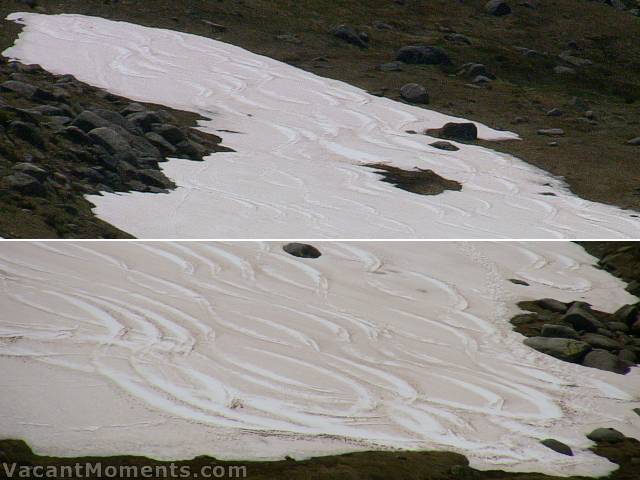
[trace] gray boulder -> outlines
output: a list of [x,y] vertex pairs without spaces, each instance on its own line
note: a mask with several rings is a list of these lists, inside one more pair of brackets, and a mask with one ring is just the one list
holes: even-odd
[[85,132],[89,133],[88,132],[97,128],[104,127],[110,127],[111,123],[90,110],[85,110],[78,115],[72,122],[72,126],[78,127]]
[[151,131],[153,124],[163,123],[161,118],[156,112],[145,111],[136,113],[131,114],[126,117],[130,122],[139,128],[144,132]]
[[43,149],[45,144],[44,140],[38,128],[33,124],[20,121],[14,121],[10,123],[8,130],[9,134],[28,142],[37,147]]
[[589,439],[595,442],[601,442],[618,443],[624,441],[625,437],[622,433],[612,428],[597,428],[590,433],[585,436]]
[[628,368],[624,362],[616,356],[609,352],[604,350],[593,350],[586,355],[581,363],[587,367],[608,371],[619,374],[627,374]]
[[41,182],[45,180],[48,176],[48,172],[42,168],[35,165],[31,163],[25,162],[21,162],[13,165],[12,170],[15,172],[21,172],[31,176],[35,178]]
[[484,8],[486,12],[492,15],[497,16],[502,16],[510,14],[512,10],[508,4],[503,0],[491,0],[485,4]]
[[37,179],[32,176],[22,172],[17,172],[4,178],[3,183],[5,187],[19,192],[23,194],[37,196],[42,196],[45,192],[44,185]]
[[576,330],[590,332],[592,333],[597,331],[597,329],[603,327],[602,323],[594,316],[589,305],[582,302],[576,302],[567,310],[566,314],[561,319],[572,325]]
[[614,312],[613,316],[618,320],[628,325],[632,324],[637,318],[640,311],[640,302],[635,304],[624,305]]
[[556,338],[561,338],[578,339],[579,335],[575,330],[569,327],[563,325],[549,324],[544,324],[542,327],[541,333],[543,337]]
[[640,137],[636,137],[636,138],[631,139],[626,142],[629,145],[636,146],[640,146]]
[[153,132],[149,132],[145,134],[145,138],[154,146],[160,151],[162,155],[167,156],[174,155],[177,151],[177,149],[163,137],[157,133]]
[[186,137],[182,130],[177,127],[173,125],[165,124],[162,124],[153,126],[153,131],[161,136],[170,143],[174,145],[186,140]]
[[581,338],[582,341],[589,343],[592,347],[601,349],[610,350],[618,350],[623,346],[618,342],[601,334],[593,333],[585,333]]
[[587,343],[574,339],[558,338],[536,337],[531,337],[524,340],[524,344],[536,350],[562,360],[573,362],[579,361],[591,348]]
[[121,135],[113,129],[108,127],[101,127],[93,129],[89,132],[89,136],[93,141],[107,150],[111,154],[126,152],[130,151],[131,147],[128,141]]
[[568,306],[566,303],[553,299],[549,298],[545,298],[537,301],[534,303],[541,308],[557,313],[564,313],[568,310]]
[[400,93],[402,98],[412,103],[416,103],[427,104],[429,101],[429,96],[425,88],[419,84],[413,83],[403,85],[400,89]]
[[638,363],[638,356],[633,351],[626,349],[622,349],[618,354],[618,358],[623,361],[629,363],[634,364]]
[[403,69],[403,63],[398,61],[392,61],[394,62],[390,62],[379,65],[378,68],[381,71],[387,72],[398,71],[402,71]]
[[0,91],[10,92],[23,97],[30,98],[34,98],[38,89],[34,86],[24,82],[15,80],[4,81],[0,86]]
[[452,62],[447,52],[439,47],[422,45],[403,46],[398,52],[396,58],[399,61],[409,64],[445,65],[450,65]]

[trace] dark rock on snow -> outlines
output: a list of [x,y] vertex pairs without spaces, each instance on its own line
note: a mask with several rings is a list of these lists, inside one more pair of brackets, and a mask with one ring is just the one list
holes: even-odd
[[587,354],[581,364],[587,367],[600,369],[620,374],[624,374],[628,371],[628,367],[621,359],[609,352],[604,350],[593,350]]
[[552,356],[561,360],[572,362],[578,362],[591,348],[587,343],[572,339],[560,338],[534,337],[524,339],[524,344],[538,351]]
[[557,440],[553,439],[544,439],[540,443],[549,448],[561,454],[569,456],[573,456],[572,449],[567,445]]
[[459,149],[458,147],[446,141],[437,141],[432,143],[429,145],[440,150],[453,151],[458,151]]
[[623,441],[625,438],[624,434],[612,428],[598,428],[587,434],[587,438],[595,442],[602,442],[617,443]]
[[302,258],[317,258],[321,256],[321,252],[313,246],[308,244],[298,243],[290,243],[283,246],[283,250],[291,255]]
[[458,123],[451,122],[444,125],[439,131],[440,136],[454,140],[469,141],[477,140],[477,128],[475,124],[470,122]]

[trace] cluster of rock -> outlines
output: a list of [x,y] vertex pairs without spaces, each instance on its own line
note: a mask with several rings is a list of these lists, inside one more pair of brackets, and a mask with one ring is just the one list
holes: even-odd
[[517,331],[527,337],[523,343],[536,350],[567,362],[578,363],[584,366],[624,374],[640,362],[640,303],[625,305],[612,314],[595,310],[585,302],[564,303],[553,299],[543,299],[535,301],[518,303],[520,308],[531,313],[517,315],[511,321]]
[[81,194],[108,191],[124,191],[163,192],[175,185],[160,171],[159,164],[172,157],[199,161],[210,152],[221,150],[218,137],[202,133],[182,125],[172,111],[132,102],[81,83],[70,75],[52,76],[37,66],[3,61],[0,65],[0,163],[4,174],[0,182],[0,188],[24,195],[45,197],[54,190],[76,191]]

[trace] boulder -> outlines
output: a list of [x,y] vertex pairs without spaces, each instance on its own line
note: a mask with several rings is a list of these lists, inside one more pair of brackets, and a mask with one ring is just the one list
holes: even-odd
[[561,360],[572,362],[577,362],[592,348],[586,343],[575,339],[559,338],[537,337],[531,337],[524,340],[524,344],[538,351],[552,356]]
[[458,151],[459,149],[458,147],[449,142],[445,141],[437,141],[432,143],[429,145],[440,150],[453,151]]
[[625,349],[619,351],[618,356],[619,359],[625,362],[628,362],[632,364],[637,364],[638,362],[638,357],[636,353],[631,350]]
[[618,443],[624,441],[625,437],[622,433],[612,428],[597,428],[590,433],[585,436],[589,439],[595,442],[599,442]]
[[177,151],[177,149],[163,137],[157,133],[153,132],[149,132],[145,134],[145,138],[154,146],[160,151],[162,155],[167,156],[174,155]]
[[640,146],[640,137],[636,137],[636,138],[631,139],[626,142],[629,145],[636,146]]
[[544,324],[541,330],[541,334],[543,337],[556,338],[561,338],[578,339],[579,337],[578,333],[573,329],[569,327],[561,325],[551,324]]
[[629,370],[625,363],[615,355],[605,350],[593,350],[586,355],[581,363],[587,367],[594,368],[620,374],[625,374]]
[[17,95],[31,99],[34,98],[38,89],[34,86],[30,84],[21,81],[13,80],[3,82],[0,86],[0,91],[9,92],[13,93]]
[[380,71],[384,71],[388,72],[393,71],[401,71],[403,70],[402,65],[403,67],[403,63],[398,61],[392,61],[394,62],[390,62],[379,65],[378,68]]
[[138,171],[137,175],[137,179],[146,185],[156,187],[162,189],[171,188],[173,185],[171,181],[161,172],[157,170],[149,169]]
[[358,46],[362,48],[366,48],[368,39],[364,39],[351,27],[347,25],[339,25],[331,30],[331,34],[336,37],[348,43]]
[[429,103],[429,96],[425,88],[419,84],[413,83],[403,85],[400,89],[400,93],[402,98],[412,103],[418,103],[425,104]]
[[129,132],[135,135],[140,135],[141,131],[127,119],[119,113],[111,110],[103,109],[96,109],[94,113],[108,122],[113,125],[117,125],[123,128]]
[[631,325],[637,319],[640,312],[640,303],[631,304],[625,305],[616,310],[613,315],[616,319],[628,325]]
[[120,114],[125,117],[135,113],[138,113],[147,111],[147,109],[142,105],[136,102],[132,102],[134,103],[131,103],[126,107],[120,111]]
[[485,4],[484,9],[486,12],[494,16],[502,16],[510,14],[512,10],[508,4],[503,0],[490,0]]
[[44,148],[45,144],[44,140],[38,128],[33,124],[20,121],[14,121],[9,124],[8,131],[10,135],[13,135],[39,148]]
[[121,135],[113,129],[108,127],[93,128],[89,133],[89,137],[97,144],[103,147],[111,154],[113,154],[130,151],[131,147],[128,141]]
[[146,111],[131,114],[126,117],[130,122],[139,128],[144,132],[152,131],[152,125],[158,123],[162,123],[161,118],[154,112]]
[[447,52],[439,47],[422,45],[403,46],[398,52],[396,58],[399,61],[409,64],[445,65],[450,65],[452,62]]
[[549,298],[545,298],[536,301],[535,304],[541,308],[557,313],[564,313],[568,310],[568,306],[566,303],[553,299]]
[[48,177],[48,172],[42,168],[35,165],[31,163],[26,162],[22,162],[16,164],[11,167],[14,172],[21,172],[31,176],[42,182]]
[[640,319],[637,319],[630,327],[630,333],[633,335],[640,336]]
[[290,243],[283,246],[283,250],[287,253],[294,256],[302,258],[311,258],[315,259],[321,256],[321,252],[313,246],[308,244],[298,243]]
[[186,140],[186,137],[183,131],[176,126],[167,124],[153,125],[153,131],[161,136],[170,143],[174,145]]
[[4,178],[3,183],[5,187],[27,195],[40,196],[44,195],[45,191],[44,185],[37,179],[32,176],[22,172],[17,172]]
[[561,454],[569,456],[573,456],[572,449],[567,445],[557,440],[553,439],[544,439],[546,440],[541,440],[541,444]]
[[475,124],[470,122],[459,123],[449,122],[442,127],[439,132],[442,137],[452,139],[454,140],[469,141],[477,140],[477,128]]
[[570,324],[578,331],[595,332],[604,325],[594,316],[589,305],[582,302],[575,302],[567,311],[562,320]]
[[581,336],[581,340],[588,343],[593,347],[598,349],[613,350],[619,350],[623,346],[618,342],[601,334],[595,333],[587,333]]
[[111,123],[90,110],[85,110],[78,115],[72,122],[72,126],[78,127],[85,132],[89,133],[88,132],[97,128],[104,127],[110,127]]
[[63,129],[61,133],[71,140],[72,142],[85,145],[92,143],[90,137],[81,129],[76,126],[71,125]]

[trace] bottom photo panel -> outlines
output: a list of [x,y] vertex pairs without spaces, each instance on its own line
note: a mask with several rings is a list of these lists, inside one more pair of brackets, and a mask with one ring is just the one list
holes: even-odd
[[583,477],[638,480],[640,469],[640,242],[384,242],[271,242],[19,241],[0,243],[0,478],[194,478],[420,480],[546,479]]

